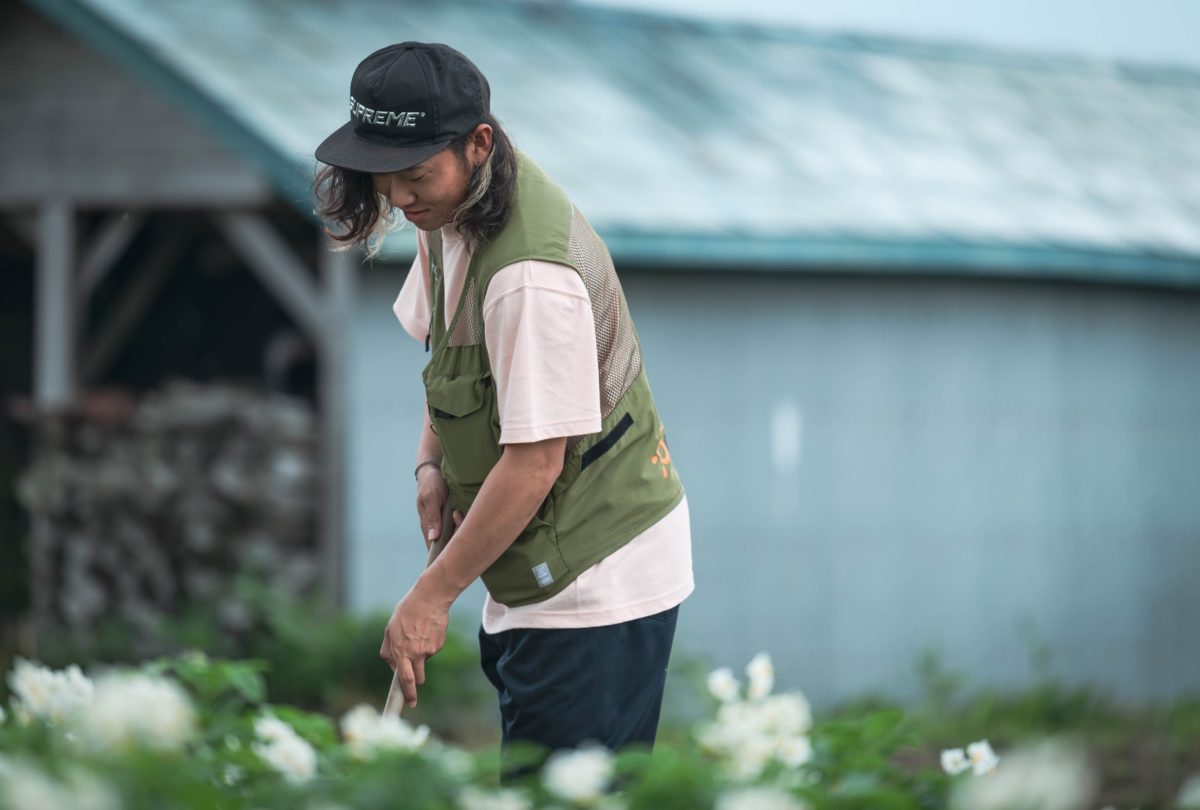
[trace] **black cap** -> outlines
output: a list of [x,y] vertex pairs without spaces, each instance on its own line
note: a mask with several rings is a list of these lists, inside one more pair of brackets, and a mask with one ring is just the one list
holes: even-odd
[[315,152],[316,159],[326,164],[369,173],[392,172],[410,168],[444,149],[451,141],[472,131],[490,111],[490,89],[487,81],[475,65],[458,51],[443,44],[407,42],[388,46],[371,54],[358,65],[351,81],[350,120],[322,142]]

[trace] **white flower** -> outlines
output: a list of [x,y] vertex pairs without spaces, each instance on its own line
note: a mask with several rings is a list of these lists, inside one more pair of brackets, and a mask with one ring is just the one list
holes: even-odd
[[470,781],[474,773],[474,760],[472,756],[462,749],[442,744],[434,738],[426,745],[431,754],[431,758],[439,764],[445,773],[457,782],[462,783]]
[[137,745],[163,751],[181,749],[196,733],[195,714],[189,697],[177,683],[166,678],[142,673],[114,673],[102,677],[97,681],[92,705],[80,717],[82,730],[91,741],[108,747],[121,748]]
[[733,778],[741,780],[754,780],[773,759],[793,768],[803,764],[811,758],[811,743],[806,735],[812,724],[811,712],[807,701],[799,693],[786,693],[767,697],[756,702],[740,701],[725,703],[719,708],[716,721],[702,728],[698,739],[702,747],[724,757]]
[[61,782],[54,779],[39,768],[27,762],[18,760],[10,761],[0,776],[0,805],[13,810],[57,810],[62,807],[74,810],[116,810],[120,806],[112,790],[92,774],[77,769],[68,771]]
[[244,774],[242,769],[236,765],[227,763],[223,766],[220,777],[222,782],[228,786],[234,786],[240,782]]
[[795,768],[806,763],[812,758],[813,752],[811,742],[807,736],[796,736],[780,740],[775,753],[775,757],[788,768]]
[[736,789],[722,794],[716,802],[715,810],[804,810],[805,804],[794,796],[777,788],[762,786]]
[[1055,741],[1050,741],[1006,754],[1003,767],[997,768],[986,778],[964,780],[957,783],[949,805],[955,810],[1081,810],[1089,806],[1096,787],[1096,778],[1079,748]]
[[1176,803],[1177,807],[1182,808],[1200,808],[1200,774],[1193,775],[1186,779],[1180,788]]
[[775,671],[768,654],[760,653],[747,664],[746,673],[750,683],[746,700],[738,700],[738,684],[728,669],[717,670],[709,676],[709,689],[722,701],[714,721],[699,728],[698,741],[703,748],[722,757],[727,774],[740,781],[753,780],[774,760],[794,770],[812,759],[812,746],[807,734],[813,724],[809,702],[798,692],[772,695]]
[[775,671],[769,655],[764,652],[760,652],[747,664],[746,673],[750,683],[747,692],[748,698],[752,700],[761,700],[771,693],[774,683]]
[[262,759],[292,784],[301,784],[310,780],[316,772],[316,753],[309,743],[297,735],[290,725],[270,715],[264,715],[255,720],[255,732],[259,741],[253,744],[252,749]]
[[302,784],[311,779],[315,772],[316,764],[315,750],[304,740],[298,736],[287,740],[279,741],[266,745],[254,745],[255,753],[277,771],[289,782],[295,784]]
[[729,668],[725,667],[712,671],[707,678],[707,687],[710,693],[724,704],[739,699],[740,683],[733,675]]
[[367,759],[384,750],[400,750],[413,751],[424,745],[429,738],[429,728],[423,725],[415,729],[395,714],[383,717],[368,704],[360,704],[343,715],[340,725],[347,748],[356,759]]
[[254,724],[255,734],[259,741],[270,744],[275,742],[286,741],[297,735],[290,725],[269,714],[265,714],[255,719]]
[[812,717],[810,705],[803,695],[797,692],[792,692],[773,696],[759,703],[768,729],[783,734],[799,734],[808,732],[812,725]]
[[999,763],[999,759],[986,739],[969,744],[967,748],[967,756],[970,760],[975,776],[983,775],[992,772]]
[[34,716],[25,705],[18,700],[12,700],[12,709],[15,720],[22,727],[28,727],[33,721]]
[[971,767],[971,763],[962,748],[951,749],[943,750],[941,754],[941,765],[943,770],[948,774],[955,775],[963,772]]
[[513,789],[502,789],[491,791],[486,791],[469,785],[459,794],[458,803],[459,810],[528,810],[533,806],[528,798],[520,791]]
[[767,737],[761,736],[744,740],[742,744],[733,749],[729,754],[729,763],[731,767],[731,772],[735,779],[746,781],[751,781],[760,775],[770,762],[775,752],[776,747],[773,741]]
[[70,806],[71,796],[69,790],[52,779],[41,770],[29,764],[19,761],[11,761],[7,763],[0,781],[0,795],[4,800],[1,804],[14,810],[39,810]]
[[15,699],[18,717],[35,717],[58,724],[73,718],[91,702],[94,686],[75,664],[61,671],[53,671],[18,657],[8,680]]
[[542,779],[547,789],[559,797],[569,801],[580,802],[594,801],[599,798],[607,786],[613,772],[613,761],[611,753],[602,747],[590,746],[571,751],[560,751],[551,755],[542,772]]

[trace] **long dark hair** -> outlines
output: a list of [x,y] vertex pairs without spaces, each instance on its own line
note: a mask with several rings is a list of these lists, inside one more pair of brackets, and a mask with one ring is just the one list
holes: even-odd
[[[326,234],[346,247],[363,244],[369,256],[377,253],[383,236],[395,223],[391,202],[374,190],[371,174],[332,166],[325,166],[316,175],[313,189],[317,204],[316,213],[327,223]],[[471,247],[475,248],[495,235],[507,221],[515,194],[518,168],[517,151],[497,120],[489,114],[481,122],[492,127],[492,149],[487,159],[474,169],[469,179],[467,196],[453,215],[455,227]],[[466,165],[467,134],[455,139],[448,146],[462,164]]]

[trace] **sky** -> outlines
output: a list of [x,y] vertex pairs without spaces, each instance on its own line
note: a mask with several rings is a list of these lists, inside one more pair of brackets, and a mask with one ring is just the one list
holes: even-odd
[[1200,0],[902,0],[660,0],[584,0],[597,5],[624,6],[719,19],[790,24],[824,31],[851,31],[974,42],[1013,48],[1162,64],[1181,63],[1200,68]]

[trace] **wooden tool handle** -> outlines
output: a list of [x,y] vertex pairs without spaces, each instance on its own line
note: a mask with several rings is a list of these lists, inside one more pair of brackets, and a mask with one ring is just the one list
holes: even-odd
[[[426,563],[426,568],[434,562],[449,542],[456,528],[453,521],[453,510],[448,497],[442,511],[440,536],[429,546]],[[393,671],[393,676],[383,711],[383,717],[394,715],[400,717],[405,704],[401,682],[398,672]]]

